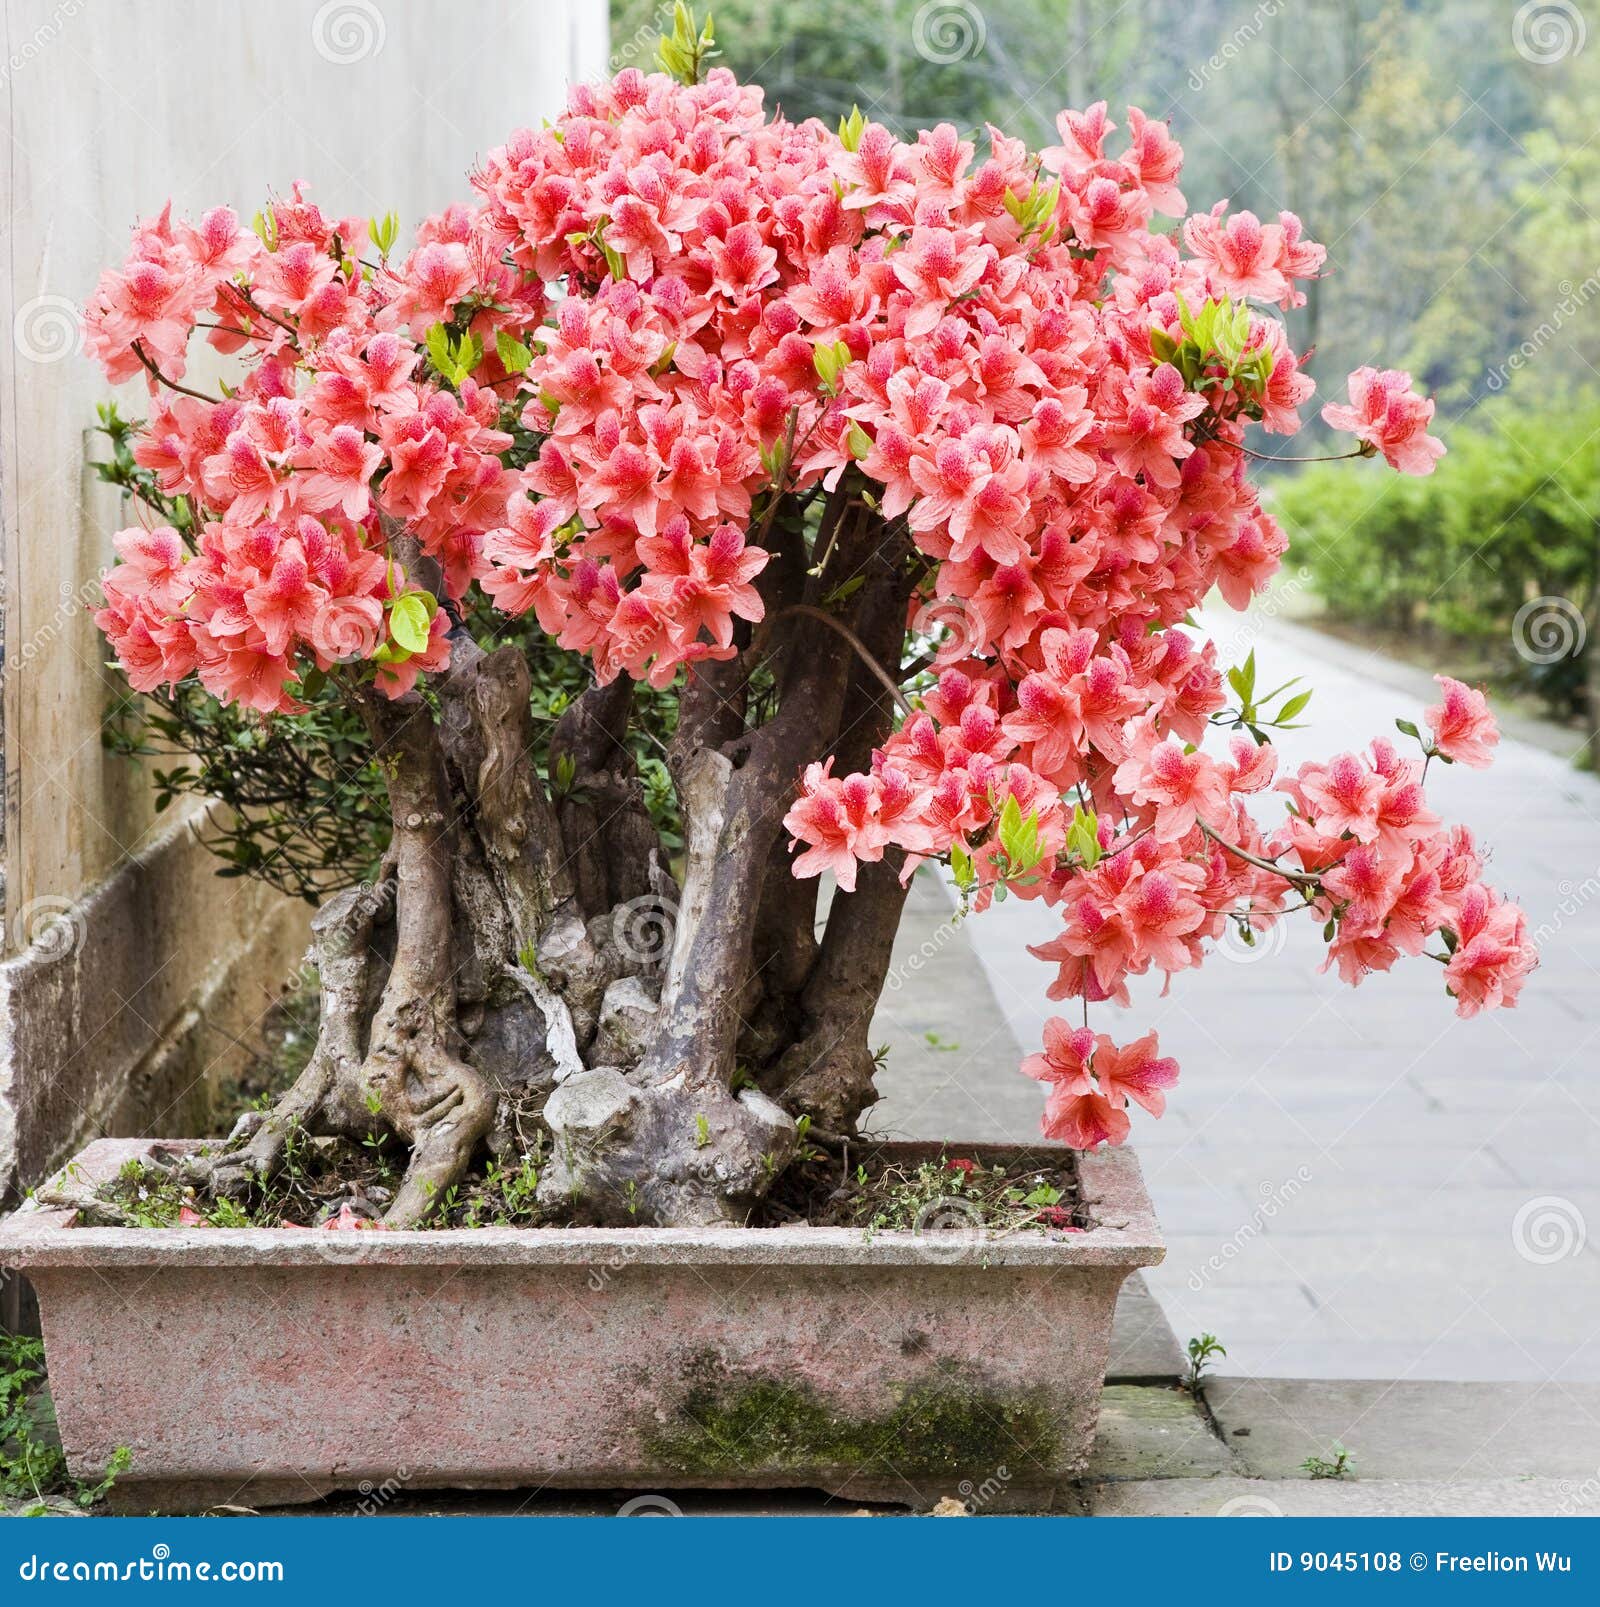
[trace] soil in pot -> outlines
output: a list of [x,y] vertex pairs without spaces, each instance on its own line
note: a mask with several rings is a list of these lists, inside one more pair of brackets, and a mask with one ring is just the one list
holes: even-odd
[[[1002,1160],[931,1147],[925,1159],[883,1154],[872,1141],[803,1141],[801,1154],[777,1179],[745,1225],[756,1229],[793,1224],[859,1228],[867,1237],[878,1232],[1078,1232],[1090,1225],[1081,1207],[1075,1171],[1056,1154],[1038,1158],[1023,1152]],[[246,1207],[205,1190],[157,1150],[148,1159],[127,1161],[115,1179],[75,1199],[80,1224],[156,1228],[172,1226],[362,1228],[376,1225],[404,1171],[404,1152],[374,1136],[359,1141],[294,1136],[283,1166]],[[534,1119],[520,1151],[487,1157],[445,1195],[426,1228],[559,1227],[570,1225],[561,1213],[536,1198],[545,1135]]]

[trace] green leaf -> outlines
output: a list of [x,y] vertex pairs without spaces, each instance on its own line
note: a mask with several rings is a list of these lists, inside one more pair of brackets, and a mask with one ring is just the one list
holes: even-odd
[[390,211],[381,219],[369,218],[369,235],[373,245],[381,257],[387,257],[398,235],[399,220],[396,212]]
[[1013,861],[1017,858],[1016,849],[1022,828],[1023,819],[1019,803],[1014,795],[1008,795],[1002,807],[998,825],[998,836],[1001,847],[1008,859]]
[[831,396],[837,393],[839,376],[851,360],[850,348],[842,341],[830,343],[819,343],[814,350],[814,365],[819,379],[826,393]]
[[1401,733],[1420,740],[1420,733],[1418,727],[1412,721],[1404,719],[1396,719],[1395,723],[1396,727]]
[[950,850],[950,860],[952,873],[958,887],[964,890],[968,889],[975,883],[975,871],[972,859],[960,842],[952,842]]
[[507,331],[499,329],[496,333],[496,351],[502,365],[509,374],[525,373],[532,360],[532,350]]
[[398,645],[410,653],[426,652],[429,642],[431,621],[436,608],[427,593],[413,592],[396,599],[390,611],[390,634]]
[[704,62],[721,54],[714,47],[713,18],[708,14],[704,28],[699,26],[691,9],[680,0],[674,5],[672,34],[661,36],[657,46],[657,59],[663,69],[687,86],[699,82],[699,69]]
[[450,333],[447,326],[441,322],[430,326],[425,337],[425,349],[430,361],[435,369],[448,377],[453,368]]
[[847,444],[853,458],[859,461],[864,459],[870,454],[873,444],[872,440],[858,422],[852,420],[847,436]]
[[602,236],[597,236],[597,242],[601,250],[613,280],[620,282],[627,278],[627,269],[626,262],[622,255],[607,243]]
[[1152,326],[1150,333],[1150,343],[1152,354],[1159,362],[1172,362],[1178,351],[1178,342],[1163,329],[1158,326]]
[[1279,710],[1277,717],[1278,723],[1291,720],[1305,709],[1311,699],[1313,694],[1311,690],[1307,690],[1287,700]]

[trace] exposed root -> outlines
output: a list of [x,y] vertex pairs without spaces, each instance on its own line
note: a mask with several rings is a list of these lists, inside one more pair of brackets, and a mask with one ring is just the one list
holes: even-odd
[[222,1197],[243,1200],[279,1168],[291,1135],[297,1130],[357,1133],[366,1114],[360,1092],[374,927],[393,899],[393,881],[387,871],[375,884],[348,889],[328,902],[311,921],[312,940],[308,958],[317,970],[321,985],[321,1019],[316,1047],[306,1068],[269,1113],[248,1113],[235,1128],[233,1138],[247,1137],[244,1146],[190,1157],[183,1168],[188,1179]]
[[440,1019],[436,1000],[411,992],[395,993],[392,983],[373,1032],[373,1044],[360,1074],[365,1087],[371,1090],[387,1123],[413,1146],[405,1178],[384,1220],[391,1227],[409,1227],[426,1218],[465,1171],[479,1143],[487,1136],[495,1118],[495,1101],[480,1074],[447,1047],[445,1024]]

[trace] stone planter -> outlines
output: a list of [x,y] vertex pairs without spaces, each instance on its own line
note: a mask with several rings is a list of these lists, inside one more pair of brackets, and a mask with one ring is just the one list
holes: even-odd
[[[1124,1149],[1076,1158],[1088,1232],[877,1232],[841,1228],[446,1230],[388,1234],[275,1230],[74,1228],[72,1213],[28,1204],[0,1227],[0,1263],[25,1269],[39,1294],[52,1392],[69,1464],[79,1476],[97,1472],[122,1443],[133,1457],[113,1496],[124,1510],[194,1511],[222,1501],[256,1506],[309,1501],[338,1490],[553,1487],[662,1491],[690,1487],[812,1487],[855,1499],[925,1504],[951,1494],[986,1506],[1044,1508],[1084,1467],[1092,1445],[1118,1290],[1127,1274],[1165,1254],[1134,1154]],[[110,1178],[127,1158],[186,1146],[108,1139],[89,1145],[76,1164],[89,1179]],[[1058,1147],[1007,1148],[947,1146],[984,1161],[1030,1154],[1062,1165]],[[940,1153],[936,1146],[890,1144],[883,1151],[913,1162]]]

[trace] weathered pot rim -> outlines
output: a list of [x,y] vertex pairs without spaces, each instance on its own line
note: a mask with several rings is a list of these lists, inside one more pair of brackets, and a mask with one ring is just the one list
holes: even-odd
[[[948,1243],[957,1236],[878,1231],[869,1238],[858,1228],[809,1226],[681,1228],[477,1228],[334,1234],[293,1228],[164,1228],[76,1227],[74,1212],[29,1200],[0,1225],[0,1265],[27,1269],[116,1267],[301,1267],[520,1266],[594,1264],[681,1266],[985,1266],[1050,1269],[1150,1266],[1164,1260],[1165,1248],[1135,1154],[1126,1147],[1085,1153],[1043,1139],[1029,1144],[877,1142],[872,1149],[915,1160],[944,1153],[988,1161],[1038,1155],[1043,1165],[1076,1164],[1082,1203],[1095,1226],[1082,1232],[1056,1236],[1034,1229]],[[78,1179],[91,1185],[112,1179],[127,1160],[198,1149],[200,1140],[98,1139],[69,1163]]]

